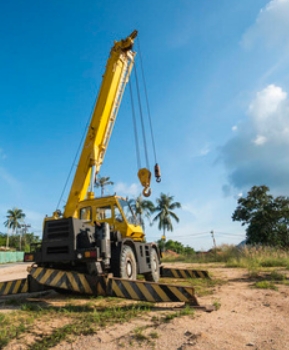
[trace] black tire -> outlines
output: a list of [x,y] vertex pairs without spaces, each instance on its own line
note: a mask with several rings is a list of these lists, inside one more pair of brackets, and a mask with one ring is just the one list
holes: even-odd
[[151,251],[150,256],[151,272],[144,274],[145,280],[148,281],[154,282],[158,282],[160,277],[160,269],[159,258],[156,249],[152,248]]
[[123,278],[132,280],[136,280],[137,276],[137,272],[136,259],[133,251],[131,247],[123,244],[120,256],[120,277]]

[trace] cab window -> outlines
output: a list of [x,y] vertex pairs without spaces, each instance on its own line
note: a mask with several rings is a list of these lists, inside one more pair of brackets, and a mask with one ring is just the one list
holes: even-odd
[[118,207],[117,207],[115,204],[114,209],[115,220],[119,222],[123,222],[123,220],[124,222],[123,217]]
[[85,207],[80,209],[80,214],[79,216],[81,220],[90,221],[91,221],[92,214],[91,207]]
[[100,221],[113,218],[112,217],[112,214],[111,207],[109,206],[105,207],[102,207],[96,208],[96,221]]

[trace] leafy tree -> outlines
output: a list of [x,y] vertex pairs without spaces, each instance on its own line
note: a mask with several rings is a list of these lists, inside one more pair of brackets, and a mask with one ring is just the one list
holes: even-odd
[[172,218],[177,222],[179,222],[178,216],[172,211],[177,208],[181,208],[181,204],[178,202],[173,202],[174,198],[173,196],[166,195],[163,193],[161,193],[160,198],[156,199],[157,206],[155,207],[154,212],[155,212],[159,213],[154,217],[153,222],[158,222],[158,226],[159,230],[163,230],[163,240],[167,239],[166,238],[166,231],[173,231]]
[[194,249],[188,246],[189,245],[185,246],[181,243],[177,241],[169,240],[165,242],[163,241],[165,240],[160,239],[157,243],[162,250],[170,250],[175,252],[179,254],[191,255],[195,254],[195,253]]
[[106,186],[111,185],[115,184],[113,183],[115,182],[110,181],[110,177],[99,177],[101,178],[96,178],[95,183],[95,187],[97,188],[101,188],[101,197],[105,196],[104,195],[104,191]]
[[128,202],[135,213],[139,222],[143,228],[144,229],[145,229],[145,225],[143,217],[145,217],[150,220],[151,214],[154,210],[155,206],[154,206],[153,202],[152,202],[148,200],[144,200],[142,196],[140,194],[136,199],[132,199]]
[[4,223],[5,227],[7,227],[7,236],[6,247],[10,246],[9,245],[9,229],[13,229],[12,230],[14,234],[18,231],[16,230],[21,227],[21,223],[23,223],[26,215],[25,214],[22,210],[15,207],[13,209],[9,209],[6,216],[7,220]]
[[269,188],[264,185],[262,186],[253,186],[246,196],[238,199],[238,205],[232,216],[233,221],[240,221],[242,226],[247,225],[246,234],[248,243],[255,244],[260,244],[276,246],[289,246],[289,197],[280,196],[275,198],[269,193]]
[[33,243],[39,243],[40,241],[40,237],[35,235],[34,233],[26,233],[22,235],[20,234],[18,234],[11,236],[10,241],[10,248],[18,249],[23,250],[24,247],[24,251],[30,251],[30,245]]
[[1,247],[5,246],[6,242],[6,239],[7,235],[3,233],[0,233],[0,247]]

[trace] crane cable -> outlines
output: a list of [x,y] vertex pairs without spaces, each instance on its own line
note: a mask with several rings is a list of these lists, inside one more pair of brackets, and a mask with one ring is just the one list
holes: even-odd
[[157,163],[156,148],[155,143],[153,130],[152,125],[152,121],[148,96],[146,85],[145,75],[144,73],[142,57],[140,44],[140,40],[137,40],[138,49],[140,58],[140,65],[141,69],[142,79],[144,83],[144,90],[146,102],[146,107],[147,109],[149,122],[151,135],[153,150],[155,161],[155,163]]
[[146,161],[146,166],[149,170],[149,165],[148,152],[147,147],[146,134],[145,130],[143,114],[142,109],[141,99],[140,95],[140,91],[137,72],[135,64],[134,69],[135,79],[136,87],[138,102],[140,116],[142,135],[143,137],[144,149]]
[[[157,162],[156,148],[155,144],[155,140],[153,131],[151,114],[146,85],[146,81],[143,66],[142,56],[140,46],[140,41],[138,38],[137,42],[140,55],[140,64],[141,74],[144,90],[146,106],[148,116],[151,139],[152,145],[155,161],[154,172],[157,182],[161,182],[161,173],[159,165]],[[142,134],[143,138],[144,147],[146,162],[147,169],[149,169],[149,158],[148,156],[146,136],[144,121],[143,112],[141,101],[140,92],[139,81],[136,66],[135,64],[133,69],[134,73],[138,102],[140,117]],[[135,109],[133,103],[133,98],[132,89],[130,83],[130,89],[132,112],[133,118],[136,147],[138,165],[139,169],[141,167],[140,160],[140,155],[138,137],[137,129],[136,124]]]
[[137,163],[138,169],[142,168],[141,167],[140,151],[139,146],[139,142],[137,130],[136,116],[135,111],[133,96],[132,91],[131,81],[129,80],[130,97],[131,101],[132,114],[134,130],[135,142],[136,149]]
[[71,177],[72,171],[74,167],[77,167],[77,161],[81,150],[82,144],[83,146],[84,141],[87,131],[93,111],[96,101],[96,97],[92,106],[91,111],[91,112],[88,118],[84,129],[77,149],[73,160],[69,171],[64,185],[58,202],[56,207],[56,211],[59,210],[59,207],[62,200],[64,196],[64,192],[65,192],[69,181]]

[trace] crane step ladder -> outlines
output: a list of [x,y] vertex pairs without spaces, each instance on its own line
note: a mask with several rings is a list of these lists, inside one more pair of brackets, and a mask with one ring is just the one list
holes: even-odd
[[[68,291],[82,294],[107,297],[108,296],[140,301],[144,301],[158,303],[182,302],[193,307],[200,307],[195,294],[195,289],[191,286],[184,286],[172,284],[160,283],[137,280],[131,280],[113,277],[112,275],[104,276],[93,276],[71,271],[59,270],[32,266],[27,269],[29,273],[26,279],[22,279],[4,282],[0,282],[0,297],[16,294],[25,293],[41,292],[49,289],[53,289],[57,291]],[[184,274],[183,269],[181,274],[177,268],[178,273],[184,278],[193,276],[193,273]],[[167,270],[171,272],[175,269],[163,269],[162,272]]]

